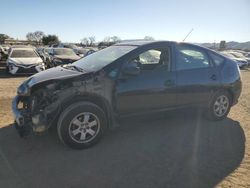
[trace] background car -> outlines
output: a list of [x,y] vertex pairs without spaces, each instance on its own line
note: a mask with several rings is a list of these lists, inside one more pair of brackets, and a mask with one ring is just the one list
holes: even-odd
[[47,47],[39,47],[41,48],[37,48],[37,51],[40,56],[45,63],[46,63],[46,60],[49,59],[49,52],[51,48]]
[[55,44],[51,45],[51,47],[56,48],[67,48],[71,49],[78,55],[79,55],[78,52],[78,50],[81,48],[75,45],[76,44],[64,43],[57,43],[59,44]]
[[235,61],[239,67],[240,68],[245,68],[249,65],[248,64],[247,60],[243,58],[239,58],[230,53],[226,51],[223,51],[220,53],[227,57]]
[[58,43],[60,44],[55,44],[50,47],[57,48],[68,48],[73,50],[78,56],[83,57],[84,57],[93,53],[99,50],[97,49],[99,48],[93,47],[80,47],[74,44],[64,43]]
[[11,74],[31,74],[39,72],[45,70],[45,66],[42,59],[41,59],[37,53],[34,48],[12,48],[10,52],[9,56],[6,63],[6,70]]
[[245,56],[242,52],[236,51],[230,51],[228,52],[237,58],[247,61],[248,66],[250,66],[250,58]]
[[81,57],[85,57],[91,54],[96,52],[97,51],[99,50],[96,48],[90,47],[86,47],[84,48],[78,48],[77,53],[76,51],[77,55],[79,55]]
[[49,51],[48,52],[49,56],[46,60],[46,64],[48,68],[54,67],[60,65],[69,64],[74,62],[80,59],[81,58],[77,55],[75,53],[72,49],[66,48],[51,48],[47,50]]
[[0,46],[0,60],[6,60],[8,56],[8,47],[4,46]]

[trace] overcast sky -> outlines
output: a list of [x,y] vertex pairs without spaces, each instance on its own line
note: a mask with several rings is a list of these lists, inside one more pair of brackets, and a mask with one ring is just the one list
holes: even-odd
[[198,0],[102,0],[31,0],[0,0],[0,33],[4,33],[14,38],[25,39],[26,33],[40,30],[47,34],[56,34],[62,42],[79,42],[82,38],[90,36],[96,36],[96,41],[101,41],[104,37],[116,35],[123,39],[136,39],[143,38],[147,35],[152,36],[156,39],[182,41],[189,31],[193,28],[193,31],[186,41],[191,42],[219,42],[220,40],[233,41],[250,41],[250,0],[208,0],[206,1]]

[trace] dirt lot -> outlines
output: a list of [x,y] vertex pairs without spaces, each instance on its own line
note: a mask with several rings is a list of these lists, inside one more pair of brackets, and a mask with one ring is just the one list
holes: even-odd
[[15,93],[17,87],[26,77],[8,78],[0,70],[0,187],[8,188],[17,187],[68,187],[76,188],[81,187],[144,187],[197,187],[201,188],[212,187],[250,187],[250,71],[242,70],[243,92],[238,105],[233,107],[228,118],[220,122],[210,122],[202,118],[199,111],[183,111],[173,112],[151,118],[136,118],[124,121],[122,126],[113,131],[109,131],[98,145],[87,150],[77,151],[72,150],[62,145],[57,138],[55,132],[51,131],[41,136],[34,136],[24,139],[19,138],[12,126],[11,100]]

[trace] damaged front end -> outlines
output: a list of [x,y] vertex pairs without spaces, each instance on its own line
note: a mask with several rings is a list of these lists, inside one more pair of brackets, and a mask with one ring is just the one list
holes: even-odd
[[48,129],[59,111],[59,106],[60,106],[58,102],[55,88],[55,84],[50,84],[38,90],[31,94],[26,82],[18,88],[18,94],[13,100],[12,105],[12,109],[14,116],[15,122],[14,124],[20,136],[23,137],[28,135],[32,132],[39,133],[43,132]]
[[[59,77],[56,79],[48,79],[42,82],[37,82],[39,74],[35,79],[30,78],[20,85],[17,92],[18,95],[13,99],[12,108],[15,120],[15,126],[21,137],[26,136],[33,132],[35,133],[39,133],[43,132],[53,125],[57,123],[57,119],[64,107],[76,99],[81,100],[87,100],[96,103],[102,107],[107,114],[113,126],[115,120],[112,114],[111,104],[114,81],[106,76],[105,72],[100,72],[95,74],[91,73],[80,74],[67,77]],[[61,72],[68,70],[55,68]]]

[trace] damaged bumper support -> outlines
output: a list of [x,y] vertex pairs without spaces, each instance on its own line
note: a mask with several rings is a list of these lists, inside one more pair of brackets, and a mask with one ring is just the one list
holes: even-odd
[[22,110],[24,109],[18,109],[18,105],[20,101],[20,98],[17,96],[13,99],[12,104],[12,110],[14,118],[14,125],[17,131],[21,137],[23,137],[29,135],[31,131],[31,127],[29,126],[28,121],[29,121],[27,117],[26,118],[23,111]]
[[[18,96],[17,96],[13,99],[12,104],[12,110],[14,117],[14,125],[17,131],[21,137],[23,137],[27,136],[33,132],[38,133],[44,132],[47,128],[46,124],[44,121],[44,117],[43,119],[42,114],[39,114],[31,116],[29,109],[24,107],[26,105],[20,105],[20,103],[24,103],[20,97]],[[19,105],[23,107],[19,109]]]

